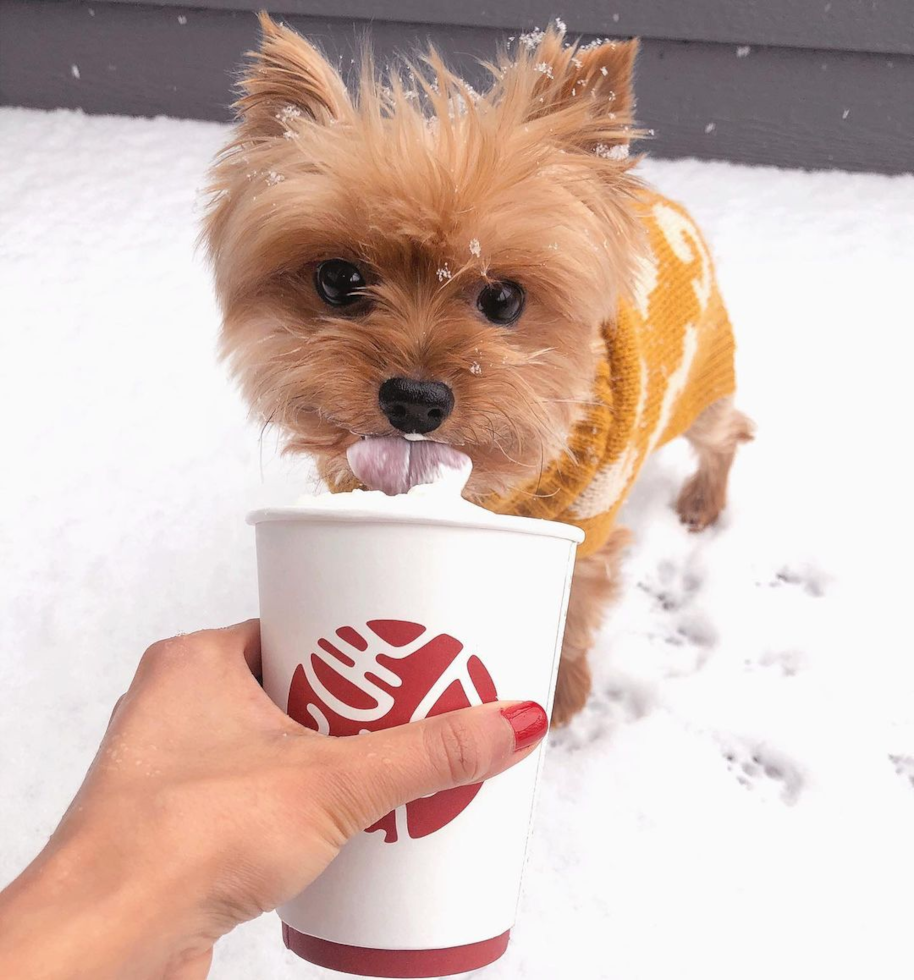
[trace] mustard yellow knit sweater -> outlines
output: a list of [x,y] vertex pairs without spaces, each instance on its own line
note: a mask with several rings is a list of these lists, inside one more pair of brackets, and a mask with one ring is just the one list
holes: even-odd
[[649,453],[685,431],[706,407],[734,391],[734,343],[730,324],[718,290],[708,249],[694,222],[681,206],[653,192],[644,195],[642,217],[651,251],[641,268],[633,300],[621,304],[616,321],[605,324],[606,356],[596,374],[593,407],[574,428],[568,441],[568,453],[554,460],[539,480],[499,499],[482,501],[485,507],[496,512],[556,520],[579,526],[586,534],[577,556],[582,558],[599,550],[609,537],[617,513]]
[[[719,294],[708,249],[694,222],[681,206],[651,191],[642,197],[642,218],[647,234],[650,254],[641,264],[632,302],[622,302],[616,320],[605,324],[606,355],[595,375],[592,405],[569,435],[567,452],[552,461],[539,478],[500,498],[485,498],[479,502],[490,511],[560,521],[581,527],[586,539],[578,548],[578,558],[597,552],[609,538],[618,511],[650,452],[684,432],[706,407],[734,391],[734,342],[728,317]],[[331,484],[332,492],[350,490],[359,485],[356,481]]]

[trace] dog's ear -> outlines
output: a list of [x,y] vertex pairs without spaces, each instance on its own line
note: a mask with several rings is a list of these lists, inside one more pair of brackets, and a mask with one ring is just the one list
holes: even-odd
[[[635,100],[633,86],[634,65],[639,46],[637,39],[625,41],[608,40],[601,43],[577,48],[565,45],[563,32],[549,30],[539,38],[534,49],[529,44],[518,62],[534,74],[535,80],[530,94],[527,118],[538,118],[561,113],[569,127],[582,126],[579,135],[585,143],[613,145],[628,142],[633,133]],[[580,142],[570,133],[575,142]]]
[[317,49],[298,33],[283,25],[276,24],[265,11],[259,15],[262,37],[259,50],[247,53],[251,61],[240,82],[240,88],[244,94],[235,104],[244,134],[253,137],[281,136],[295,116],[304,115],[323,124],[342,118],[352,107],[343,79]]
[[626,41],[606,41],[599,45],[580,50],[569,59],[569,71],[563,85],[565,97],[577,98],[582,94],[596,101],[598,111],[611,112],[632,122],[635,103],[633,82],[634,66],[639,47],[637,38]]

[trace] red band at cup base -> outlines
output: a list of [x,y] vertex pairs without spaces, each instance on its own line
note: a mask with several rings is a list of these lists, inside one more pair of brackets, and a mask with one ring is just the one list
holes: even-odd
[[303,934],[283,923],[283,940],[289,950],[313,964],[340,972],[363,976],[409,980],[416,978],[437,978],[470,971],[486,966],[501,957],[507,948],[510,936],[510,929],[494,938],[470,944],[445,948],[421,950],[399,950],[370,948],[345,945]]

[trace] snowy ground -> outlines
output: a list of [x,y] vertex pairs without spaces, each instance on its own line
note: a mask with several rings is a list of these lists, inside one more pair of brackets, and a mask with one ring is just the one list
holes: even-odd
[[[584,716],[551,744],[524,903],[510,954],[484,974],[492,980],[713,980],[830,977],[910,978],[910,890],[914,875],[914,650],[910,632],[910,469],[903,464],[911,369],[914,178],[789,172],[687,162],[648,164],[649,176],[692,208],[711,239],[739,340],[740,405],[758,421],[758,441],[744,450],[734,472],[731,507],[721,528],[693,538],[677,525],[668,505],[690,464],[684,446],[671,446],[652,462],[624,516],[639,538],[627,566],[628,587],[596,651],[597,693]],[[3,429],[0,716],[0,883],[10,879],[40,847],[73,793],[144,646],[161,635],[243,619],[256,611],[252,537],[242,518],[249,504],[297,495],[308,478],[263,446],[213,356],[216,314],[206,271],[194,254],[196,189],[226,131],[217,125],[1,110],[0,125],[0,411]],[[320,973],[285,952],[273,917],[246,926],[220,945],[212,975],[217,980],[307,978]]]

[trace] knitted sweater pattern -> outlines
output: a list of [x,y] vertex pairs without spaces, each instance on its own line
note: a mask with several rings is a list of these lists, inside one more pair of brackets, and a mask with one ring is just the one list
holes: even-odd
[[547,466],[540,477],[502,497],[482,500],[483,506],[495,512],[555,520],[579,526],[586,534],[577,556],[592,555],[607,542],[619,510],[650,452],[686,431],[703,410],[734,391],[734,342],[731,327],[718,289],[708,248],[699,230],[683,207],[650,191],[642,199],[641,216],[650,250],[641,264],[631,300],[621,302],[616,320],[604,325],[605,355],[596,372],[591,404],[570,433],[566,451]]

